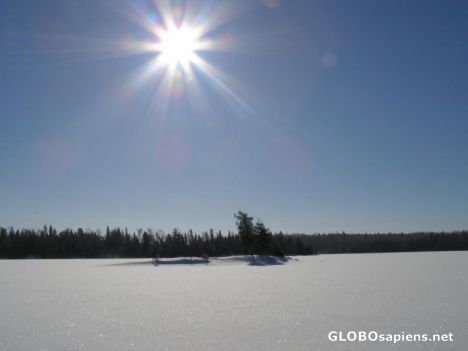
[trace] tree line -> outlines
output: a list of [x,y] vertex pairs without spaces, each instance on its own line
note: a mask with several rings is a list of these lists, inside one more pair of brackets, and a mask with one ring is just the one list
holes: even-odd
[[148,229],[130,233],[127,229],[109,228],[103,234],[99,230],[67,229],[58,231],[51,226],[45,226],[41,229],[20,229],[0,227],[0,258],[24,258],[29,257],[52,258],[94,258],[117,257],[127,258],[146,257],[209,257],[247,254],[252,255],[307,255],[321,253],[351,253],[452,250],[468,250],[468,231],[444,232],[427,232],[404,234],[312,234],[314,235],[273,233],[260,221],[253,222],[253,218],[243,211],[239,211],[234,215],[237,231],[225,234],[211,230],[195,234],[191,229],[185,232],[175,229],[169,233]]

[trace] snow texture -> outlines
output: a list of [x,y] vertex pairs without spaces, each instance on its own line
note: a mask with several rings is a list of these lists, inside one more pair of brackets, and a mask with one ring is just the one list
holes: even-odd
[[[410,253],[327,255],[298,257],[283,261],[272,258],[257,259],[254,265],[249,257],[235,257],[205,260],[175,259],[162,261],[155,267],[149,259],[137,260],[107,259],[93,260],[0,260],[0,350],[46,351],[63,350],[158,350],[217,350],[269,350],[464,350],[468,342],[468,252],[429,253]],[[374,330],[385,333],[454,333],[454,343],[401,343],[397,345],[373,342],[357,343],[328,341],[327,334],[333,330]]]

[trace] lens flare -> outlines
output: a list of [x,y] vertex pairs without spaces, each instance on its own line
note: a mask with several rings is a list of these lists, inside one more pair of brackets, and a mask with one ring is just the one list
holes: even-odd
[[[153,39],[134,43],[127,46],[128,50],[132,50],[137,54],[154,53],[148,62],[139,68],[132,80],[132,90],[136,93],[135,89],[142,88],[147,84],[155,86],[152,106],[163,123],[170,99],[180,99],[182,86],[186,92],[182,95],[188,99],[193,108],[210,105],[203,102],[204,98],[203,87],[215,90],[229,105],[239,110],[239,114],[251,114],[252,110],[241,94],[244,89],[240,88],[232,77],[211,65],[205,55],[214,51],[229,52],[232,48],[227,47],[226,36],[219,27],[238,12],[232,7],[225,5],[214,5],[209,1],[199,3],[200,6],[193,6],[188,1],[185,6],[175,6],[169,1],[160,0],[154,3],[153,11],[147,6],[140,9],[135,8],[136,12],[131,18],[148,31]],[[194,115],[200,115],[200,110]]]

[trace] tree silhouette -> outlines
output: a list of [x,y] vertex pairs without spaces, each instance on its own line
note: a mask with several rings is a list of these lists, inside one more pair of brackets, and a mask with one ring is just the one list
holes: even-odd
[[253,218],[243,211],[239,211],[234,215],[238,233],[228,232],[226,236],[211,229],[197,234],[190,230],[185,232],[175,229],[170,233],[148,230],[144,231],[140,229],[135,233],[130,233],[125,229],[107,227],[104,236],[99,231],[79,228],[76,230],[66,229],[58,231],[49,225],[37,230],[31,229],[0,228],[0,258],[14,258],[37,257],[47,258],[136,257],[200,257],[254,254],[282,256],[287,255],[306,255],[320,253],[348,253],[449,250],[468,250],[468,231],[442,232],[422,232],[406,234],[348,234],[344,233],[307,235],[303,234],[285,234],[281,232],[273,234],[260,220],[253,224]]
[[254,245],[256,253],[265,255],[272,254],[272,248],[271,244],[272,240],[272,235],[269,229],[265,227],[262,221],[257,221],[255,225],[254,232],[255,236],[254,237]]
[[251,254],[253,250],[254,246],[254,236],[255,234],[253,221],[253,217],[251,217],[245,212],[239,210],[234,216],[236,220],[236,224],[244,253]]

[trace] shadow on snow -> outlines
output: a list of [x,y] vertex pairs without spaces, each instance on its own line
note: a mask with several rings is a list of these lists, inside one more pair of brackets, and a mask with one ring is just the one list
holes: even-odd
[[196,257],[192,258],[185,257],[179,258],[161,258],[156,261],[154,259],[150,260],[144,260],[125,262],[119,262],[100,265],[100,267],[111,266],[130,266],[149,265],[151,264],[155,266],[164,265],[196,265],[213,263],[214,264],[245,263],[250,266],[263,266],[282,265],[292,260],[298,260],[290,257],[267,256],[259,255],[250,256],[244,256],[214,257],[209,259]]

